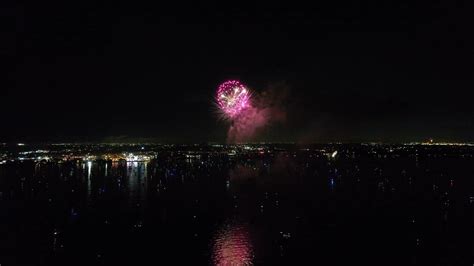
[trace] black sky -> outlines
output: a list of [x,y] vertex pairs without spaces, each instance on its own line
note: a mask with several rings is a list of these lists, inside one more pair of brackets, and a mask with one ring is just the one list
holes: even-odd
[[86,141],[146,139],[168,142],[226,141],[227,124],[217,119],[212,101],[213,94],[219,83],[229,78],[238,78],[257,93],[275,88],[274,93],[286,92],[283,104],[287,114],[286,122],[273,125],[260,134],[256,140],[310,142],[335,141],[404,141],[434,139],[456,141],[474,141],[472,90],[474,84],[472,3],[449,0],[426,3],[411,1],[319,1],[314,5],[260,4],[240,5],[236,2],[204,4],[179,2],[173,5],[155,1],[147,4],[134,1],[41,1],[2,3],[1,13],[6,25],[1,50],[6,77],[3,82],[1,111],[3,120],[0,135],[0,141]]

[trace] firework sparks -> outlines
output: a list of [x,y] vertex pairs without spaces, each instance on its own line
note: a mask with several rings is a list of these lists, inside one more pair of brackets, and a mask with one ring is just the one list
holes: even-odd
[[217,91],[216,100],[219,107],[225,116],[232,119],[236,117],[244,110],[250,107],[250,93],[248,89],[242,84],[236,80],[230,80],[225,82],[220,85]]

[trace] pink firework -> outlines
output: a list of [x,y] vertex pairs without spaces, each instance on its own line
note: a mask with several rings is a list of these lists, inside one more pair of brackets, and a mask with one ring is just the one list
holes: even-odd
[[244,110],[250,107],[250,93],[248,89],[242,84],[236,80],[230,80],[221,84],[218,88],[216,98],[217,103],[224,115],[231,119],[236,117]]

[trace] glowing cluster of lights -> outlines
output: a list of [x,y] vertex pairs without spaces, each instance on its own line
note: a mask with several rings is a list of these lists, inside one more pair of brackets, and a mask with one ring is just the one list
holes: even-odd
[[249,90],[242,84],[236,80],[230,80],[221,84],[218,88],[216,98],[217,103],[223,114],[229,118],[233,118],[239,115],[243,110],[247,109],[250,105],[250,100],[251,96]]

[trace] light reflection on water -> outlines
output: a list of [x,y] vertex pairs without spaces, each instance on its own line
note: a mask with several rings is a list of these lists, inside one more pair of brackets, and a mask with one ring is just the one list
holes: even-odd
[[214,265],[230,266],[239,265],[253,265],[254,252],[248,226],[244,223],[238,222],[239,221],[228,220],[217,230],[213,240],[213,247],[212,258]]
[[92,163],[90,160],[87,164],[87,196],[88,200],[90,200],[92,192],[92,182],[91,178],[92,168]]
[[132,162],[127,162],[127,177],[128,181],[129,199],[131,204],[141,204],[145,200],[145,196],[147,180],[146,178],[147,174],[147,167],[146,163]]
[[[440,261],[470,260],[466,255],[472,241],[466,234],[472,226],[469,219],[450,213],[459,210],[466,214],[473,207],[471,179],[453,179],[472,170],[472,160],[438,163],[434,161],[415,167],[413,163],[389,159],[378,161],[344,162],[337,174],[333,164],[306,158],[304,166],[294,164],[282,169],[277,161],[271,165],[278,170],[261,170],[264,165],[240,167],[216,157],[191,163],[172,158],[149,162],[112,162],[96,161],[51,163],[39,162],[10,163],[0,166],[0,231],[12,233],[0,239],[0,249],[15,251],[10,255],[0,251],[0,264],[18,265],[7,260],[25,260],[21,265],[37,265],[37,257],[48,261],[42,265],[67,265],[77,259],[72,265],[94,265],[147,264],[130,262],[158,259],[163,265],[250,265],[254,264],[283,265],[303,265],[314,258],[313,247],[319,248],[318,259],[334,261],[335,266],[360,261],[381,262],[373,265],[387,264],[386,258],[395,258],[393,265],[420,264],[432,265]],[[424,174],[439,168],[448,174]],[[382,167],[392,179],[381,175]],[[365,250],[375,251],[366,255]],[[337,256],[345,252],[349,256]],[[155,250],[160,250],[159,259]]]

